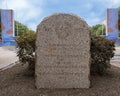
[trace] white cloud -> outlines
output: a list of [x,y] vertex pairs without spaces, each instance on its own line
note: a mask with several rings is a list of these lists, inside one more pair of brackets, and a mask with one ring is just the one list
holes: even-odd
[[89,14],[88,17],[85,18],[85,19],[89,25],[103,24],[102,23],[102,21],[105,17],[106,19],[106,14],[107,8],[118,8],[120,5],[120,0],[91,0],[94,2],[90,3],[93,7],[93,9],[87,14]]
[[86,5],[84,5],[86,9],[90,9],[89,10],[93,8],[92,4],[90,3],[86,3]]
[[112,2],[110,3],[116,4],[120,4],[120,1],[118,0],[109,0]]
[[[29,25],[27,26],[35,30],[37,28],[34,28],[35,26],[35,23],[37,19],[40,20],[38,19],[42,13],[43,10],[42,9],[43,0],[35,0],[31,1],[29,0],[2,0],[1,5],[0,3],[1,9],[13,9],[14,11],[15,16],[14,14],[14,16],[17,21],[18,19],[18,21],[23,23],[27,25]],[[7,5],[6,2],[6,1],[7,1]],[[33,24],[34,26],[32,26]],[[30,23],[32,24],[29,24]]]
[[120,6],[120,0],[104,0],[105,3],[106,1],[105,5],[111,8],[116,8]]
[[87,21],[88,25],[92,26],[97,24],[101,24],[102,22],[102,20],[100,18],[96,17],[94,18],[90,18],[84,19]]
[[[115,7],[116,9],[119,5],[120,7],[120,0],[75,0],[77,1],[72,0],[64,1],[66,0],[0,0],[1,1],[0,4],[1,9],[6,9],[6,7],[13,9],[15,13],[14,18],[15,16],[15,19],[31,28],[35,30],[36,30],[36,26],[39,24],[42,19],[50,14],[54,13],[55,12],[68,12],[77,14],[79,16],[83,16],[86,21],[87,21],[89,25],[92,25],[101,23],[101,22],[104,17],[106,13],[106,8],[110,8]],[[51,6],[52,4],[57,6],[57,8],[56,8],[53,6]],[[69,3],[69,2],[73,2],[74,4]],[[6,6],[6,1],[7,1],[7,5]],[[66,3],[66,7],[65,5]]]

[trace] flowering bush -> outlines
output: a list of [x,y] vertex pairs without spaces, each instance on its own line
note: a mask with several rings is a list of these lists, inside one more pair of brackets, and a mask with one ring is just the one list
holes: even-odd
[[36,33],[32,32],[29,32],[25,33],[19,37],[16,41],[17,41],[18,49],[17,56],[18,56],[20,61],[24,63],[28,63],[29,65],[29,69],[35,70],[33,69],[35,69],[34,65],[35,67],[35,45],[36,37]]
[[[113,47],[115,47],[114,42],[102,37],[91,35],[91,50],[90,48],[91,56],[91,73],[97,73],[101,75],[106,71],[106,69],[110,67],[110,59],[114,56],[114,52],[115,48]],[[30,69],[34,70],[35,68],[35,48],[36,34],[33,32],[29,33],[26,33],[18,38],[17,41],[18,46],[19,50],[18,51],[19,60],[24,63],[28,63],[29,65],[29,69]]]
[[91,54],[91,73],[94,73],[92,72],[97,73],[101,75],[105,73],[103,72],[107,71],[105,70],[110,67],[110,60],[114,55],[115,46],[113,41],[111,41],[103,37],[91,35],[91,50],[90,48]]

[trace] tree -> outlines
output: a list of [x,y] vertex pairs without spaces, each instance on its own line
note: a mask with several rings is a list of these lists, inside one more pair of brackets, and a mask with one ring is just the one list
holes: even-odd
[[118,21],[119,33],[119,38],[120,36],[120,7],[118,7]]
[[98,36],[101,35],[105,35],[105,26],[100,24],[98,24],[91,27],[91,33]]
[[34,32],[34,31],[30,29],[25,25],[17,21],[13,22],[15,23],[15,36],[20,36],[27,32]]
[[0,11],[0,41],[2,39],[1,34],[1,8]]

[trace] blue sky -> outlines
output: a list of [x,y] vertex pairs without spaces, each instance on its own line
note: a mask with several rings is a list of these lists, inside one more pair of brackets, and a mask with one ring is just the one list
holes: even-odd
[[106,17],[106,9],[109,8],[118,8],[120,5],[120,0],[0,0],[0,8],[3,9],[13,9],[14,11],[14,15],[15,19],[22,23],[26,25],[30,28],[34,30],[36,30],[36,26],[42,21],[42,19],[55,13],[70,13],[75,14],[82,18],[91,26],[97,24],[101,24],[103,19]]

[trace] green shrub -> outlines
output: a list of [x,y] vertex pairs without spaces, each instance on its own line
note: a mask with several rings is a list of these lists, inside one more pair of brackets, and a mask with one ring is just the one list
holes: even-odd
[[30,70],[34,70],[35,68],[35,48],[36,34],[35,32],[26,32],[28,33],[24,33],[22,36],[18,37],[19,38],[15,41],[17,41],[18,49],[17,56],[18,56],[20,61],[23,63],[28,63],[29,64],[29,68]]
[[91,50],[90,48],[91,54],[91,73],[98,73],[100,75],[104,74],[106,70],[106,69],[110,67],[110,60],[114,55],[115,46],[113,41],[111,41],[103,37],[97,36],[92,35],[91,38]]
[[[114,47],[114,42],[106,39],[105,38],[92,35],[91,36],[91,50],[90,48],[91,56],[91,73],[97,73],[101,75],[105,73],[103,72],[105,72],[108,67],[109,69],[110,64],[110,62],[109,64],[110,60],[114,55],[115,45]],[[34,55],[35,49],[35,44],[36,36],[34,32],[30,33],[26,33],[18,38],[17,40],[19,51],[18,49],[18,54],[20,61],[24,63],[28,63],[29,65],[29,69],[32,70],[30,69],[34,70],[35,68],[35,53]]]

